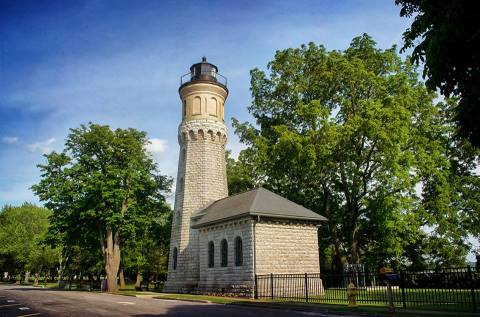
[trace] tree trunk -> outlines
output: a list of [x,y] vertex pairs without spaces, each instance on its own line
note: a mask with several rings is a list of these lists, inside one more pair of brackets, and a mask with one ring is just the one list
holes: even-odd
[[117,277],[119,269],[120,261],[120,235],[118,230],[114,233],[111,227],[107,225],[106,232],[106,247],[104,252],[105,266],[105,270],[107,277],[107,285],[106,292],[113,293],[117,291]]
[[34,281],[33,286],[38,286],[39,274],[37,273],[35,273],[34,277]]
[[135,288],[139,288],[141,285],[141,276],[140,271],[137,271],[136,279]]
[[355,205],[349,213],[351,216],[351,231],[350,229],[351,234],[350,247],[351,260],[351,264],[359,264],[360,260],[358,244],[359,234],[359,226],[357,220],[359,213],[358,204],[355,204]]
[[327,218],[329,222],[328,226],[330,234],[331,235],[334,249],[333,254],[333,263],[335,272],[342,272],[344,265],[346,261],[341,248],[341,243],[337,229],[336,224],[332,220],[332,216],[330,208],[330,195],[328,190],[323,185],[324,197],[324,213]]
[[120,283],[120,288],[125,288],[125,282],[124,273],[123,269],[120,269],[119,277]]
[[29,283],[30,272],[28,271],[25,272],[25,277],[24,282],[25,284]]

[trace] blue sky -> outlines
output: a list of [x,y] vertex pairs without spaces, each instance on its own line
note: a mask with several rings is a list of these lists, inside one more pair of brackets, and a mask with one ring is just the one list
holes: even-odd
[[243,121],[251,119],[246,109],[250,102],[249,81],[249,70],[255,67],[264,68],[277,50],[300,45],[311,41],[323,44],[329,49],[345,49],[353,38],[365,32],[369,34],[384,48],[401,43],[401,35],[409,23],[399,16],[399,8],[391,1],[277,1],[20,1],[0,1],[0,205],[21,203],[25,201],[39,203],[28,187],[40,180],[36,164],[43,162],[42,153],[62,149],[68,129],[90,121],[115,127],[133,127],[147,132],[153,143],[150,148],[162,171],[174,177],[176,173],[178,150],[176,135],[181,113],[178,95],[179,77],[204,55],[228,78],[230,94],[226,104],[226,119],[229,130],[229,148],[236,154],[241,148],[231,126],[231,116]]

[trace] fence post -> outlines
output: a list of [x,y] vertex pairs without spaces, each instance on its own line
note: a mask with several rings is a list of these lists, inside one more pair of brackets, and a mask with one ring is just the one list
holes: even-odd
[[471,268],[472,267],[468,266],[468,273],[470,281],[471,294],[472,298],[472,304],[473,312],[476,312],[477,310],[476,302],[475,287],[472,273]]
[[254,299],[258,299],[258,281],[257,274],[255,274],[254,283]]
[[400,283],[402,298],[402,304],[404,309],[406,309],[406,302],[405,285],[405,278],[404,273],[401,269],[400,272]]
[[307,273],[305,273],[305,295],[306,301],[308,304],[308,280]]
[[273,301],[274,297],[274,285],[273,287],[274,277],[272,272],[270,277],[271,289],[271,298]]

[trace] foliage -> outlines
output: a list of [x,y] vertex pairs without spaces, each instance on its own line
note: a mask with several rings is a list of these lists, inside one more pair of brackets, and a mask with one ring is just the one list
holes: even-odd
[[32,187],[34,191],[49,209],[53,210],[51,230],[52,235],[60,233],[61,240],[67,246],[80,244],[79,237],[85,241],[92,241],[92,237],[96,236],[103,256],[105,272],[107,276],[107,291],[116,291],[116,277],[119,269],[121,249],[126,240],[133,238],[138,229],[150,224],[152,216],[157,210],[166,211],[165,193],[169,191],[172,182],[169,178],[158,173],[157,166],[146,151],[145,146],[148,141],[145,133],[132,129],[121,129],[111,130],[109,126],[90,124],[71,129],[65,143],[65,150],[61,153],[53,152],[45,156],[48,163],[39,166],[42,173],[41,181]]
[[39,273],[54,268],[57,262],[58,250],[50,248],[43,243],[48,229],[49,220],[48,219],[51,214],[49,210],[27,203],[17,207],[9,206],[4,206],[0,212],[0,251],[0,271],[6,271],[12,274],[28,271],[34,273]]
[[137,229],[135,239],[131,239],[125,243],[125,254],[122,266],[129,271],[133,271],[140,275],[143,271],[146,275],[165,273],[167,268],[169,246],[170,242],[171,224],[171,210],[155,210],[156,214],[152,219],[149,225]]
[[226,151],[227,177],[228,187],[228,191],[229,195],[233,195],[247,191],[254,188],[255,182],[252,178],[252,173],[249,169],[250,165],[245,160],[247,157],[242,153],[240,156],[238,161],[231,157],[231,151]]
[[442,94],[449,96],[454,95],[460,97],[458,105],[455,109],[456,113],[455,118],[459,125],[461,135],[467,137],[475,146],[480,147],[480,126],[478,122],[480,115],[480,49],[478,44],[480,40],[480,22],[478,18],[478,10],[476,1],[470,0],[459,1],[453,0],[439,0],[435,1],[415,0],[396,0],[395,3],[401,7],[400,16],[413,18],[412,24],[403,35],[405,43],[403,49],[414,48],[411,59],[418,64],[424,63],[424,75],[427,79],[426,85],[433,90],[439,88]]
[[[312,43],[296,48],[276,52],[274,60],[268,64],[269,75],[258,69],[251,70],[251,88],[253,100],[249,110],[256,121],[256,125],[234,121],[236,132],[248,147],[240,155],[241,160],[232,165],[230,173],[248,174],[247,184],[262,185],[329,218],[328,234],[322,234],[324,252],[332,255],[334,268],[340,269],[344,262],[354,263],[366,262],[372,265],[383,265],[393,261],[396,265],[409,262],[407,247],[427,243],[432,236],[445,239],[465,252],[465,247],[461,241],[466,236],[456,215],[461,211],[466,215],[479,210],[461,206],[464,197],[440,194],[453,192],[446,186],[464,181],[466,175],[476,178],[471,173],[476,157],[473,151],[463,151],[461,159],[464,175],[452,168],[455,158],[452,149],[456,148],[456,139],[450,141],[451,148],[446,146],[451,129],[443,120],[443,108],[433,104],[434,94],[427,91],[410,62],[399,57],[395,47],[385,50],[376,48],[375,43],[367,34],[353,39],[349,48],[344,51],[329,51]],[[431,234],[426,235],[423,228],[430,228]],[[422,261],[438,261],[437,256]],[[422,195],[416,195],[419,187],[423,190]],[[462,189],[471,192],[466,185]]]

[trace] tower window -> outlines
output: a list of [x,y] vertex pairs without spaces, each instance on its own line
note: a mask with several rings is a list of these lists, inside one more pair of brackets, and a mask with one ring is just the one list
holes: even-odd
[[186,100],[183,100],[183,117],[186,117]]
[[223,239],[221,242],[221,265],[222,267],[226,267],[228,264],[228,244],[226,239]]
[[241,237],[236,237],[235,240],[235,265],[238,266],[242,266],[243,264],[243,245]]
[[175,224],[179,225],[180,223],[180,210],[178,210],[177,212],[176,210],[175,219]]
[[214,267],[214,245],[213,241],[210,241],[208,245],[208,267],[210,268]]
[[173,250],[173,261],[172,259],[173,265],[173,270],[176,270],[177,266],[177,254],[178,252],[176,246]]
[[182,176],[179,180],[178,186],[178,190],[181,191],[183,190],[184,180],[184,179]]
[[192,114],[195,115],[200,115],[202,111],[201,110],[201,98],[197,96],[193,98],[193,110]]

